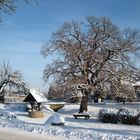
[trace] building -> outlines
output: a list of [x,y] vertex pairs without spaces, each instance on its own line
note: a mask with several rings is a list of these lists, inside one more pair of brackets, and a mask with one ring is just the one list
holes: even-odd
[[137,82],[133,84],[133,85],[137,98],[140,98],[140,81],[137,81]]
[[40,110],[40,106],[42,102],[43,103],[47,102],[47,98],[43,93],[38,90],[32,89],[30,89],[30,92],[23,101],[23,102],[27,102],[30,103],[31,107],[31,110]]

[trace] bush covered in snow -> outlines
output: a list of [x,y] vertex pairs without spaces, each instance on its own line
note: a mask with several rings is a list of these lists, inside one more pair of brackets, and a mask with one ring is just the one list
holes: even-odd
[[120,110],[119,108],[118,115],[118,119],[121,123],[126,124],[138,125],[139,124],[140,112],[135,110],[131,110],[126,108],[121,108]]
[[140,112],[135,110],[131,110],[126,108],[122,108],[118,110],[116,109],[101,109],[99,112],[99,118],[102,122],[107,123],[117,123],[119,121],[124,124],[139,125],[140,125]]
[[65,121],[65,119],[61,116],[57,114],[54,115],[49,118],[49,119],[52,125],[64,125]]
[[114,109],[101,109],[99,112],[99,118],[102,122],[107,123],[117,123],[118,120],[117,115],[118,110]]

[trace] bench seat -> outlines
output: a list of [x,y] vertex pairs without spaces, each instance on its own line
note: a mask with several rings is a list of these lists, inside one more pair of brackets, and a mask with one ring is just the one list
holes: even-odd
[[80,117],[82,118],[89,119],[91,116],[87,114],[73,114],[74,118],[76,119]]

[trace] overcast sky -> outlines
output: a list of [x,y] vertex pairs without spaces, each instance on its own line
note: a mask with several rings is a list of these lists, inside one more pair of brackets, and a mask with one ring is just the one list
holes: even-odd
[[65,21],[69,21],[74,20],[83,21],[86,16],[94,16],[99,17],[104,16],[108,17],[117,25],[121,28],[131,27],[140,30],[140,0],[37,0],[39,4],[36,4],[33,2],[29,5],[24,2],[24,0],[19,0],[17,10],[15,14],[11,15],[3,15],[3,22],[0,26],[0,62],[4,61],[10,61],[10,63],[13,67],[13,69],[18,69],[23,73],[23,77],[26,82],[32,87],[37,88],[44,88],[43,82],[41,78],[42,76],[43,70],[45,66],[49,60],[43,58],[40,53],[41,48],[44,43],[47,42],[52,32],[55,32]]

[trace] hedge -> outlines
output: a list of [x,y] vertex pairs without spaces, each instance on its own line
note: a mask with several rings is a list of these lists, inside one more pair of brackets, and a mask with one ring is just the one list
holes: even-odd
[[99,118],[102,122],[107,123],[117,123],[119,122],[123,124],[138,125],[140,125],[140,112],[136,110],[126,109],[128,108],[121,108],[119,109],[101,109],[99,112]]

